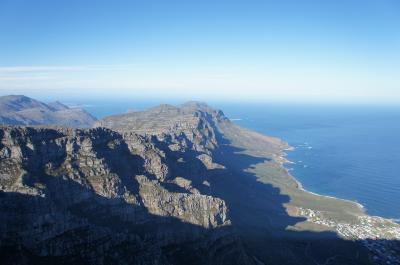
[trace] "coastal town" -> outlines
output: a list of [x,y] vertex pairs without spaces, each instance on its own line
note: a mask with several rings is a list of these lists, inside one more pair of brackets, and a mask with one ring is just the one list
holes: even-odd
[[399,255],[400,251],[400,225],[391,220],[375,216],[357,216],[358,220],[353,222],[338,222],[335,220],[326,217],[323,212],[310,209],[300,208],[299,209],[299,215],[306,217],[308,222],[326,226],[334,229],[338,234],[342,238],[355,241],[358,241],[368,249],[371,253],[371,259],[377,264],[400,264],[400,259]]

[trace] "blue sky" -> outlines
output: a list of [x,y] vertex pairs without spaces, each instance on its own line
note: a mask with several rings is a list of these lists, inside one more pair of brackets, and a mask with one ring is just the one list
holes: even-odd
[[45,94],[57,97],[140,98],[163,98],[277,101],[356,102],[400,103],[400,1],[352,1],[348,0],[322,1],[122,1],[71,0],[67,1],[38,0],[34,1],[0,0],[0,94],[24,94],[39,97]]

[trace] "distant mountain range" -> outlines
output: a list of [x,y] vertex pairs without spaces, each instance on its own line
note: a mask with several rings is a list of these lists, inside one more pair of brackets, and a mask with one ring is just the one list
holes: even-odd
[[31,98],[21,95],[0,96],[0,124],[17,125],[60,125],[70,127],[80,127],[84,128],[91,127],[96,120],[94,117],[84,110],[79,108],[71,108],[57,101],[47,104]]

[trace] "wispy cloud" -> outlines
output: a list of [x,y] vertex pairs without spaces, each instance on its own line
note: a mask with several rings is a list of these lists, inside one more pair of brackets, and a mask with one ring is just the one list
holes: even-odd
[[127,64],[109,65],[105,64],[103,65],[86,65],[64,66],[4,66],[0,67],[0,74],[32,73],[55,72],[65,72],[86,71],[101,71],[122,70],[126,70],[134,68],[140,66],[136,64]]
[[332,67],[320,68],[273,67],[268,65],[257,65],[245,67],[227,67],[223,68],[202,67],[182,65],[171,65],[169,61],[157,61],[152,63],[140,64],[114,64],[47,66],[0,66],[0,94],[31,93],[35,91],[48,94],[57,93],[97,96],[131,96],[146,95],[150,97],[156,96],[199,97],[226,98],[228,94],[231,99],[255,99],[286,98],[310,100],[330,99],[344,100],[363,97],[376,99],[380,96],[390,100],[400,98],[399,81],[394,70],[377,72],[365,71],[348,71],[348,69],[336,69]]
[[78,76],[99,76],[98,72],[102,72],[106,73],[130,71],[138,68],[139,64],[99,64],[97,65],[61,65],[53,66],[49,65],[33,66],[0,66],[0,81],[2,81],[0,88],[5,87],[22,86],[31,87],[35,84],[31,82],[37,83],[41,81],[55,80],[62,81],[66,83],[72,79],[73,81]]
[[0,74],[0,81],[28,81],[39,80],[37,81],[50,80],[55,79],[55,77],[49,76],[41,76],[43,75],[35,76],[1,76]]

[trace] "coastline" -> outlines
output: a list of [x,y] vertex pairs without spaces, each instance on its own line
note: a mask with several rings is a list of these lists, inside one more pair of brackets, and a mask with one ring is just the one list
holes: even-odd
[[[293,179],[293,180],[296,184],[298,189],[309,194],[320,197],[341,201],[355,205],[361,210],[364,216],[370,216],[368,217],[378,218],[386,220],[393,222],[397,224],[400,224],[400,219],[397,219],[384,217],[377,215],[370,215],[368,212],[366,207],[360,203],[349,199],[345,199],[333,196],[320,194],[315,192],[310,191],[304,188],[302,184],[294,175],[290,173],[290,171],[286,166],[286,164],[294,164],[296,163],[287,159],[288,152],[291,152],[295,150],[295,147],[291,146],[287,142],[280,138],[288,147],[282,149],[282,153],[279,158],[283,161],[280,164],[285,171],[288,176]],[[358,215],[361,216],[363,215]]]
[[[362,204],[352,200],[346,199],[341,198],[328,195],[325,195],[310,191],[305,189],[301,182],[292,174],[291,174],[289,170],[285,165],[286,164],[294,164],[294,162],[287,159],[286,157],[287,153],[285,152],[284,153],[282,157],[285,162],[282,165],[283,168],[290,177],[296,182],[297,185],[298,186],[296,187],[302,191],[318,196],[333,199],[342,201],[352,203],[356,205],[366,214],[368,214],[366,208]],[[285,149],[284,151],[293,151],[295,149],[294,148],[290,150]]]
[[[296,149],[282,138],[274,136],[270,136],[239,125],[233,122],[231,122],[220,128],[225,136],[230,140],[232,145],[241,148],[250,154],[260,157],[264,157],[273,160],[274,164],[262,163],[254,168],[255,174],[259,177],[262,182],[274,185],[291,198],[291,200],[288,206],[300,209],[300,208],[319,209],[319,211],[325,212],[328,218],[333,218],[337,223],[350,222],[359,222],[354,219],[366,217],[382,219],[398,225],[400,220],[369,214],[366,207],[360,203],[349,199],[345,199],[329,195],[320,194],[305,189],[301,182],[291,173],[286,164],[295,164],[287,158],[288,152]],[[236,132],[232,134],[232,126]],[[293,184],[287,185],[289,181]]]
[[[398,264],[400,261],[396,255],[392,254],[396,252],[396,246],[391,242],[400,240],[400,220],[373,215],[369,215],[365,207],[361,204],[351,200],[338,198],[333,196],[323,195],[313,192],[307,190],[303,187],[302,183],[291,174],[286,165],[295,163],[287,159],[288,151],[296,150],[286,142],[287,147],[282,149],[278,162],[288,177],[296,183],[296,189],[307,194],[330,200],[341,202],[358,207],[360,213],[355,211],[350,213],[357,219],[352,221],[336,219],[338,216],[327,214],[323,211],[309,207],[303,207],[301,204],[297,206],[297,211],[293,213],[297,216],[305,217],[307,222],[317,226],[322,225],[329,229],[333,229],[339,236],[347,240],[357,240],[372,253],[376,259],[381,259],[387,264]],[[377,241],[377,239],[384,239],[384,241]],[[301,225],[299,225],[299,229],[302,230]],[[307,230],[310,227],[304,226]]]
[[[309,195],[318,197],[333,201],[340,202],[341,206],[337,205],[337,206],[328,205],[330,201],[325,201],[321,204],[326,210],[331,211],[340,212],[347,215],[358,216],[367,216],[366,209],[362,204],[351,200],[338,198],[333,196],[320,194],[306,190],[300,181],[294,177],[286,166],[286,164],[292,164],[295,163],[287,159],[287,155],[289,151],[294,151],[295,147],[292,146],[282,138],[269,136],[265,134],[246,128],[234,123],[232,123],[238,132],[234,134],[230,134],[226,135],[232,142],[234,144],[257,156],[261,156],[273,159],[281,172],[276,172],[267,165],[267,166],[259,170],[256,174],[267,183],[277,182],[275,184],[282,190],[289,179],[295,184],[292,187],[285,191],[290,196],[292,196],[294,191],[301,192]],[[300,198],[306,200],[306,205],[315,204],[315,199],[309,198]],[[304,200],[301,200],[296,202],[299,207],[304,207]],[[349,207],[345,210],[335,207],[343,207],[346,203]],[[350,208],[355,207],[357,210],[353,212]],[[303,197],[300,193],[296,198]],[[285,175],[288,180],[283,179]]]
[[305,189],[301,182],[292,174],[291,174],[289,170],[286,166],[286,164],[294,164],[296,163],[287,159],[288,152],[293,152],[295,149],[295,147],[291,146],[285,141],[282,138],[281,140],[286,143],[289,147],[286,148],[282,150],[282,152],[281,156],[282,162],[281,164],[287,175],[291,177],[296,183],[299,190],[303,191],[316,196],[332,199],[338,200],[354,204],[358,206],[366,216],[368,214],[365,206],[360,203],[357,202],[352,200],[340,198],[328,195],[325,195],[310,191]]

